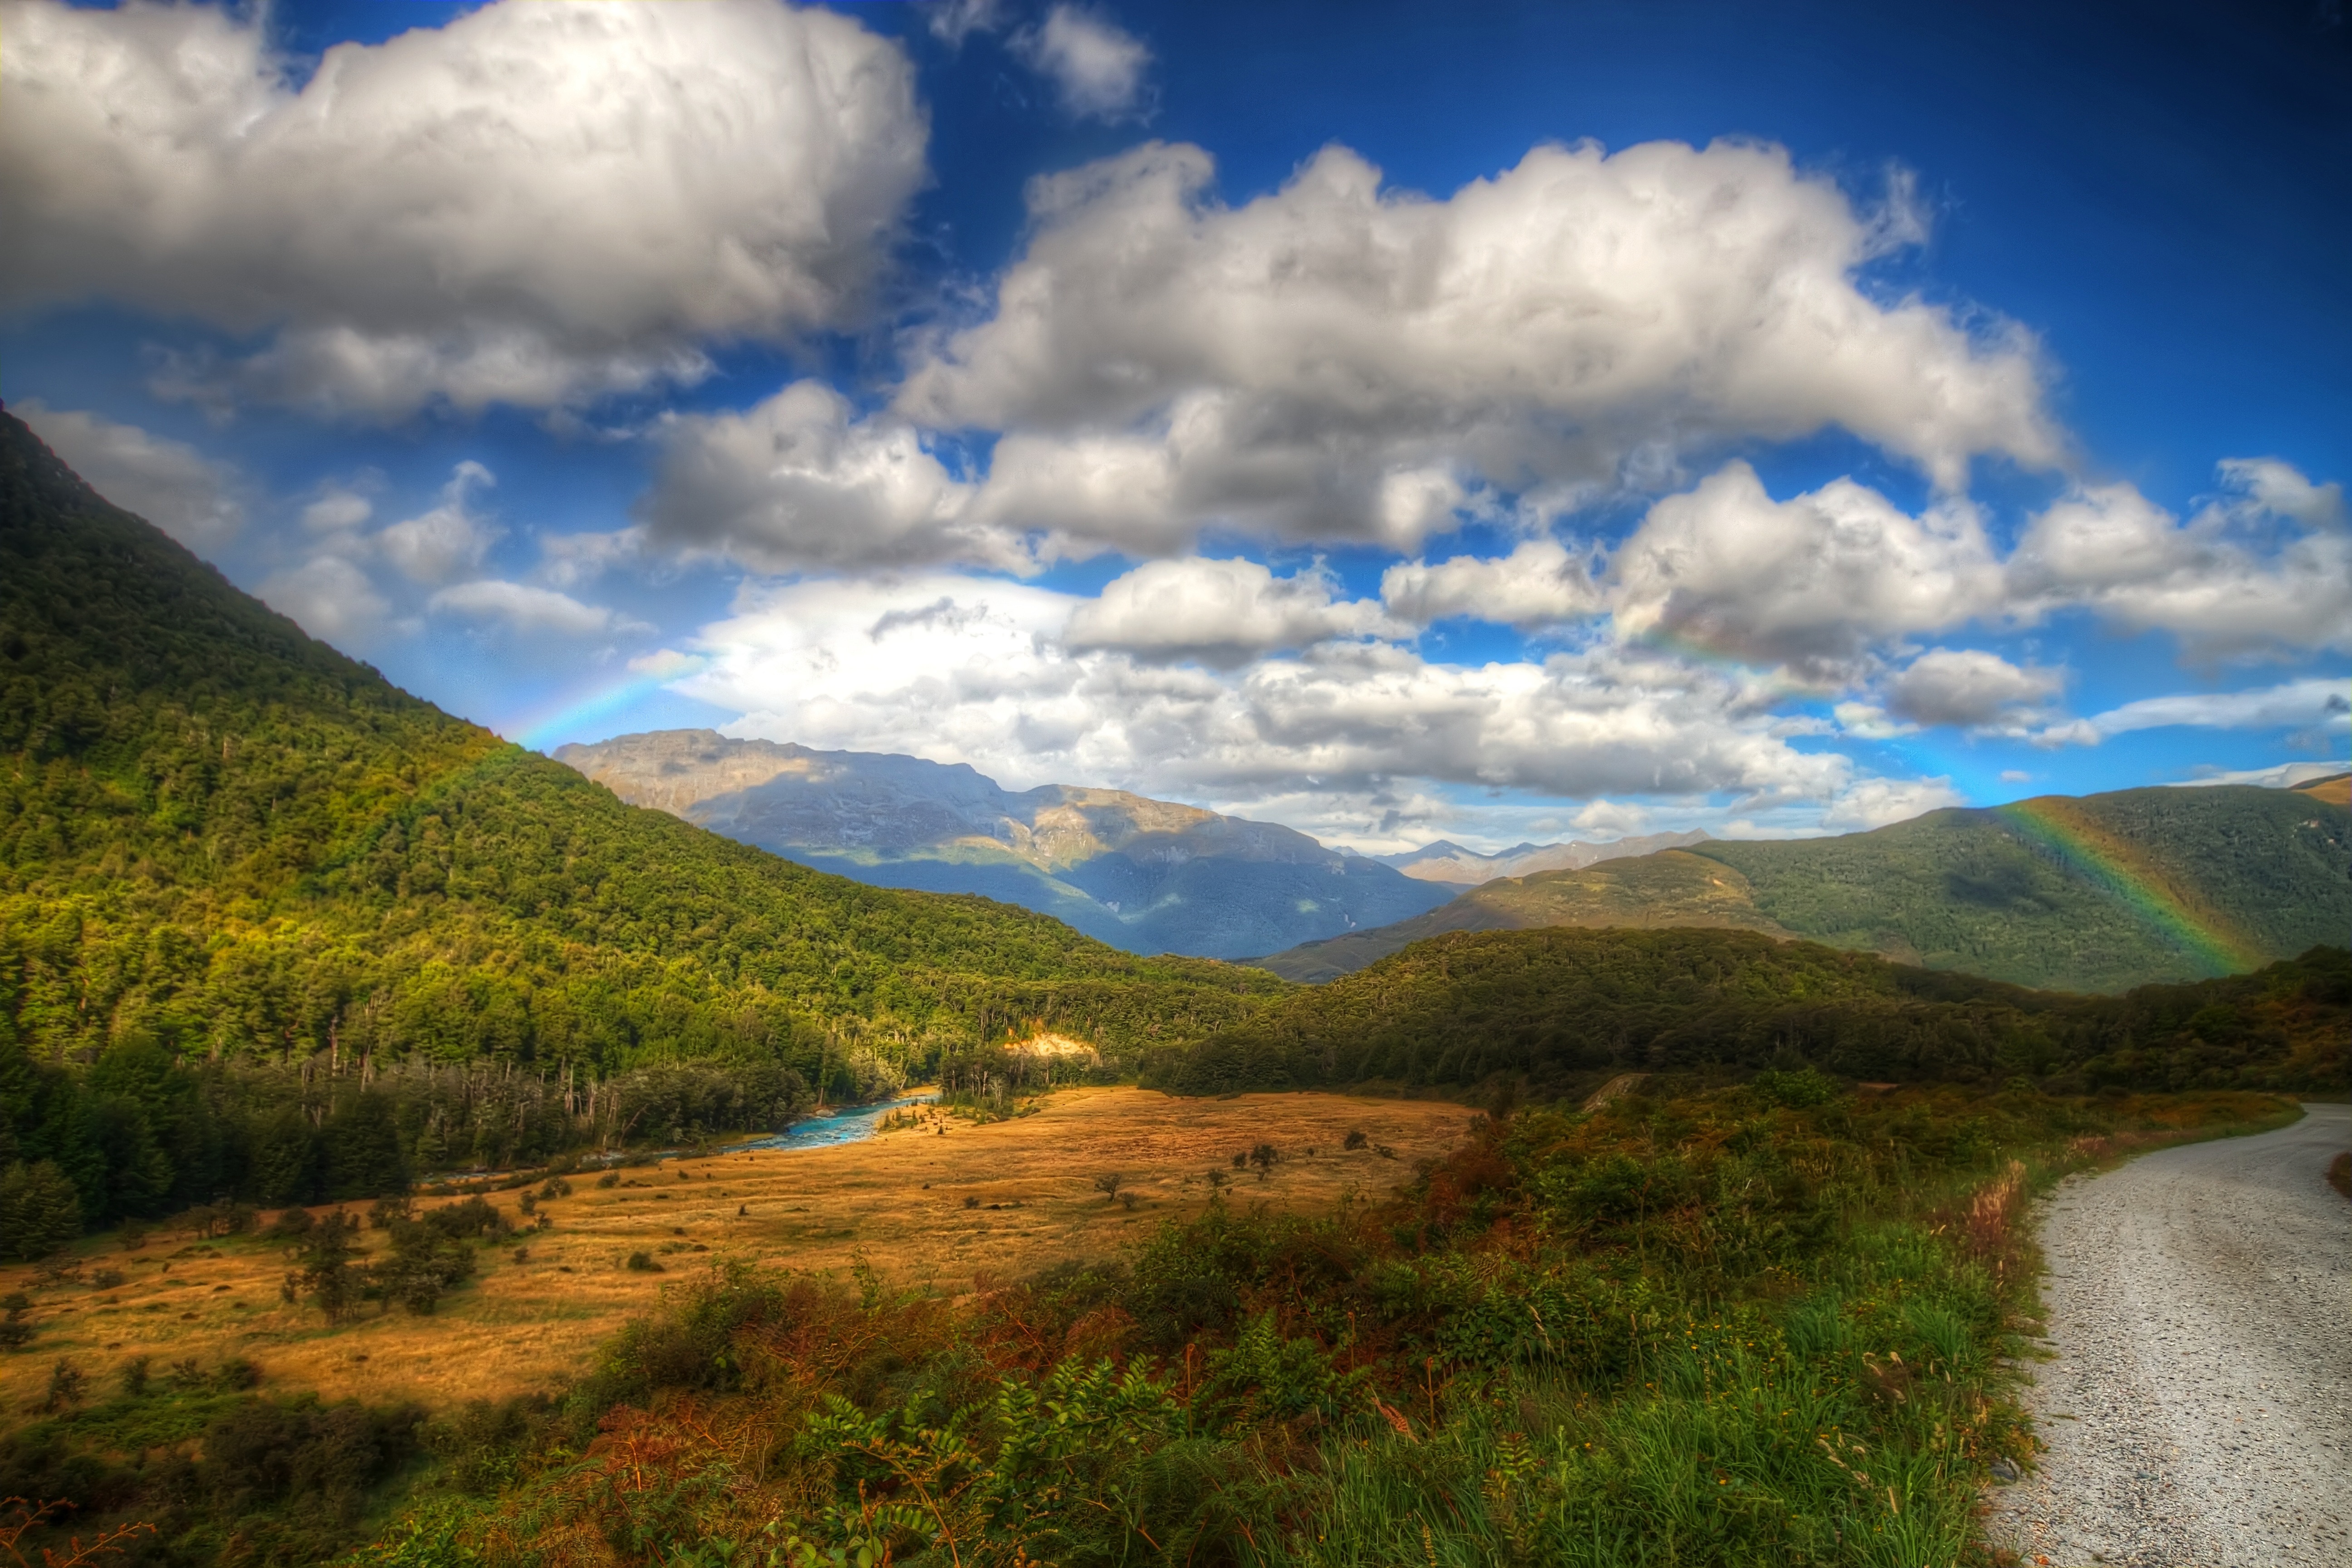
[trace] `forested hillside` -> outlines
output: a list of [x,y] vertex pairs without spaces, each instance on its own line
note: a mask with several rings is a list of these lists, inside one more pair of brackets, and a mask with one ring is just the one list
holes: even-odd
[[1570,926],[1717,926],[1796,936],[1935,968],[2062,990],[2112,993],[2147,983],[2191,980],[2252,969],[2352,932],[2352,816],[2325,791],[2221,787],[2137,789],[2077,798],[2050,796],[1994,809],[1945,810],[1863,834],[1783,842],[1707,842],[1645,857],[1488,883],[1420,918],[1289,950],[1260,962],[1286,978],[1311,983],[1352,971],[1423,938],[1447,931]]
[[1458,933],[1422,942],[1361,972],[1286,997],[1199,1044],[1153,1053],[1145,1080],[1185,1093],[1360,1084],[1467,1087],[1496,1078],[1523,1081],[1539,1098],[1574,1092],[1618,1071],[1813,1066],[1861,1079],[1924,1081],[2031,1076],[2070,1093],[2115,1084],[2145,1089],[2344,1089],[2352,1041],[2352,952],[2325,946],[2253,974],[2096,997],[2034,991],[1756,932],[1693,929],[1645,931],[1560,929]]
[[[590,1110],[592,1088],[646,1064],[716,1056],[771,1068],[784,1100],[918,1058],[1044,1021],[1119,1048],[1233,1021],[1278,982],[1216,963],[1134,959],[1037,915],[980,899],[891,892],[814,872],[617,799],[576,773],[414,699],[243,594],[158,531],[101,500],[11,416],[0,413],[0,1086],[18,1157],[53,1160],[74,1175],[92,1220],[208,1195],[185,1168],[151,1157],[193,1117],[191,1064],[215,1064],[215,1111],[237,1121],[219,1071],[283,1064],[284,1080],[262,1098],[320,1128],[404,1083],[433,1086],[366,1115],[396,1125],[402,1153],[527,1144]],[[311,1149],[312,1187],[324,1190],[328,1152]]]

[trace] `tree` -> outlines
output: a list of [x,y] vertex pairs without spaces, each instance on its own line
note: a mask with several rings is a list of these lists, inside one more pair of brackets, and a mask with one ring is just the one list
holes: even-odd
[[44,1160],[32,1164],[17,1162],[0,1173],[0,1251],[14,1258],[29,1260],[49,1256],[81,1234],[81,1196],[53,1162]]
[[351,1263],[360,1223],[339,1210],[310,1228],[300,1253],[302,1267],[287,1277],[288,1294],[306,1298],[322,1310],[331,1323],[338,1321],[359,1300],[366,1280]]
[[1094,1187],[1105,1194],[1107,1202],[1116,1200],[1120,1189],[1125,1184],[1124,1173],[1109,1173],[1095,1176],[1093,1183]]

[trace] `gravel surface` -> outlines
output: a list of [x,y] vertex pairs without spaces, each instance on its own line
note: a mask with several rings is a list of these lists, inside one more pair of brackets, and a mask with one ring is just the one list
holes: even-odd
[[2046,1450],[2035,1473],[1992,1494],[1988,1534],[2031,1563],[2076,1568],[2094,1563],[2210,1568],[2352,1568],[2352,1205],[2325,1183],[2327,1161],[2352,1145],[2352,1106],[2310,1105],[2303,1121],[2273,1133],[2180,1147],[2147,1155],[2103,1176],[2069,1178],[2052,1195],[2042,1219],[2050,1360],[2036,1363],[2028,1404]]

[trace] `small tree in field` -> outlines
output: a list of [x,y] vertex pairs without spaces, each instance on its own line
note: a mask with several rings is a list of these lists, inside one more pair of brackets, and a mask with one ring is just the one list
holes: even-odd
[[1107,1202],[1115,1201],[1127,1180],[1122,1173],[1109,1173],[1096,1176],[1093,1183],[1095,1189],[1104,1194]]
[[1269,1178],[1272,1168],[1281,1158],[1278,1151],[1271,1143],[1262,1142],[1254,1147],[1248,1153],[1249,1163],[1256,1167],[1262,1183]]

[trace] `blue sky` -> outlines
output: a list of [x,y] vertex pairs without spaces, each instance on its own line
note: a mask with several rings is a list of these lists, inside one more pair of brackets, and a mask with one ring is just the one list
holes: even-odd
[[1278,820],[1367,850],[1699,827],[1730,835],[1851,830],[1948,804],[2317,767],[2345,757],[2352,668],[2351,469],[2352,35],[2337,6],[1302,5],[967,4],[796,11],[770,4],[83,9],[8,0],[0,86],[0,229],[37,237],[0,257],[0,395],[97,483],[320,634],[445,707],[537,747],[676,724],[971,763],[1004,782],[1107,784]]

